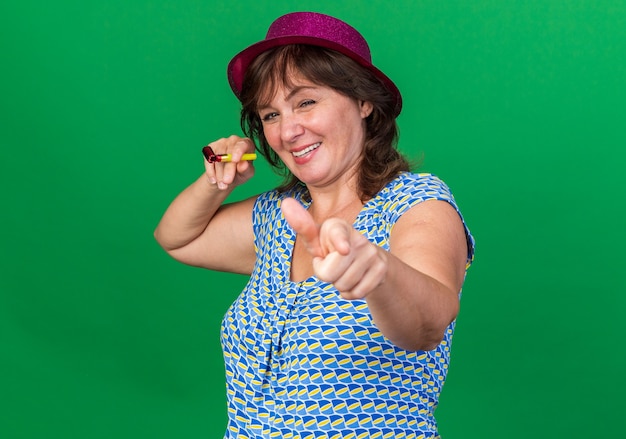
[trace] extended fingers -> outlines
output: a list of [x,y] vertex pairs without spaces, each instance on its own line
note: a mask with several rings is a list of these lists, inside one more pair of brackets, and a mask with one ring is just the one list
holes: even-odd
[[384,281],[387,269],[385,251],[369,241],[344,220],[333,218],[327,220],[319,227],[306,209],[296,199],[288,198],[282,201],[281,208],[286,220],[298,235],[298,239],[302,239],[307,249],[313,257],[313,268],[316,275],[320,280],[331,283],[338,289],[344,299],[362,299]]
[[337,218],[330,218],[323,223],[320,230],[320,243],[325,253],[336,251],[344,256],[350,252],[351,242],[350,242],[353,229],[351,225],[345,221]]
[[333,283],[343,298],[349,300],[362,299],[384,282],[387,270],[386,252],[368,241],[364,237],[355,235],[352,244],[348,253],[344,255],[336,251],[330,253],[324,258],[315,258],[314,263],[314,270],[319,279]]
[[281,209],[285,218],[289,224],[303,241],[305,246],[312,256],[317,257],[325,256],[320,245],[319,234],[319,228],[310,214],[299,202],[292,198],[285,198],[281,204]]

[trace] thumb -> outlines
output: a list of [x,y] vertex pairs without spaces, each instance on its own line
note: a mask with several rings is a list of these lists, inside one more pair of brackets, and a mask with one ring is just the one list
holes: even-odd
[[285,198],[281,204],[281,209],[285,218],[289,224],[299,236],[303,239],[305,246],[311,255],[315,257],[323,257],[324,255],[320,244],[319,233],[319,228],[310,214],[299,202],[292,198]]

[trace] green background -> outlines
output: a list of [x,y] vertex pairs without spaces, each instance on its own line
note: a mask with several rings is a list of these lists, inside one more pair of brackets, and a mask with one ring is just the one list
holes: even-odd
[[[313,10],[337,15],[360,29],[370,43],[376,65],[393,78],[403,92],[405,107],[399,119],[402,150],[414,158],[423,157],[422,170],[436,173],[451,186],[477,241],[476,262],[468,274],[454,345],[450,375],[437,413],[443,438],[555,438],[621,437],[626,385],[624,247],[626,243],[623,164],[626,158],[626,4],[619,0],[329,1],[282,2],[274,1],[42,1],[4,1],[0,6],[0,206],[0,438],[218,438],[225,426],[225,395],[219,331],[221,317],[247,279],[188,267],[171,260],[154,242],[152,232],[169,201],[202,172],[201,147],[212,140],[238,132],[238,104],[227,84],[224,67],[233,54],[262,37],[273,18],[292,10]],[[234,194],[239,198],[272,187],[276,180],[260,160],[255,181]]]

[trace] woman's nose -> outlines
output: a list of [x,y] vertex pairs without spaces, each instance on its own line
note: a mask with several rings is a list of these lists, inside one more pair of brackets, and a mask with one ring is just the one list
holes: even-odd
[[281,138],[283,141],[290,142],[292,141],[304,133],[304,128],[302,124],[297,115],[284,115],[283,113],[280,123]]

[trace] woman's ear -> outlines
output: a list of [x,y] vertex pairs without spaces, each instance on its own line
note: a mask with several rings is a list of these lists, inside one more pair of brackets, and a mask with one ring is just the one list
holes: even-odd
[[362,118],[366,118],[372,113],[373,109],[373,104],[369,101],[360,101],[360,108],[361,116]]

